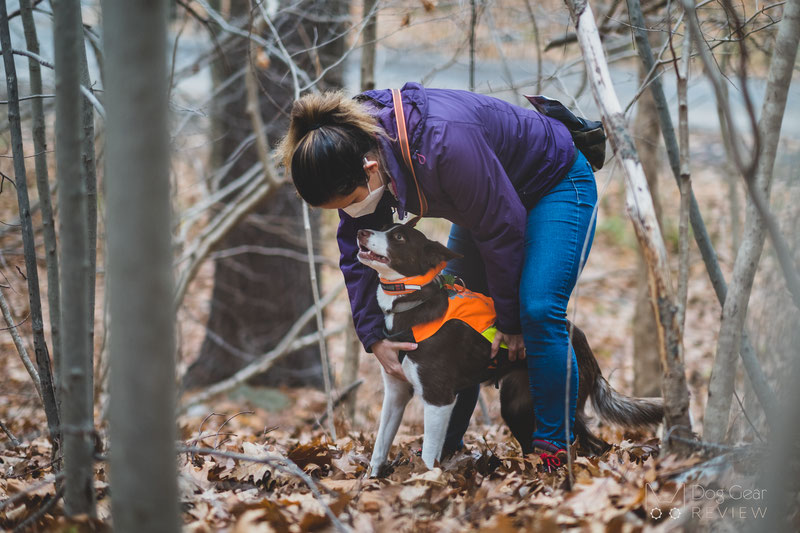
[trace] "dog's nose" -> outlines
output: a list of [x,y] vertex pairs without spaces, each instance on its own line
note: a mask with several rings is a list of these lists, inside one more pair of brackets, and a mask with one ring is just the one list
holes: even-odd
[[360,238],[366,238],[368,237],[373,233],[369,230],[361,229],[357,231],[357,236]]

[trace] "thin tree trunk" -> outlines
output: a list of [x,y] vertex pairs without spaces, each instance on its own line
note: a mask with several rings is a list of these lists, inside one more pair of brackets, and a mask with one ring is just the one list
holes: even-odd
[[326,410],[328,419],[330,435],[335,442],[337,438],[333,409],[333,402],[330,363],[327,350],[326,341],[323,335],[324,331],[323,309],[320,303],[319,286],[314,258],[314,250],[308,205],[304,201],[302,205],[303,222],[306,239],[310,281],[313,297],[318,337],[318,343],[323,376],[323,380],[326,397]]
[[374,75],[376,54],[377,36],[377,13],[376,8],[377,0],[363,0],[363,17],[368,18],[363,31],[362,37],[361,76],[360,86],[362,91],[371,90],[375,88],[375,82]]
[[110,341],[110,404],[112,512],[115,531],[165,533],[179,531],[179,517],[175,449],[175,351],[169,177],[169,150],[166,55],[167,4],[165,0],[142,3],[107,0],[103,5],[106,70],[107,137],[106,160],[108,276],[111,324]]
[[55,55],[56,89],[56,153],[59,188],[58,192],[62,279],[61,290],[61,302],[69,302],[69,309],[62,307],[61,320],[63,327],[62,346],[63,360],[61,377],[62,411],[64,424],[65,510],[68,515],[86,514],[95,515],[93,480],[93,420],[91,397],[91,382],[87,369],[87,359],[92,355],[85,336],[88,304],[87,279],[88,257],[86,214],[86,188],[81,176],[81,145],[80,114],[81,100],[79,68],[82,39],[80,4],[78,0],[61,0],[53,3]]
[[[46,126],[42,99],[36,98],[31,101],[33,121],[32,136],[34,141],[36,178],[42,220],[47,276],[47,291],[53,363],[56,385],[60,383],[61,348],[59,267],[58,260],[56,234],[52,206],[47,157]],[[27,49],[35,54],[39,55],[39,43],[33,16],[31,0],[20,0],[21,15],[26,41]],[[42,85],[41,65],[35,60],[29,57],[30,94],[43,94]]]
[[722,102],[722,108],[725,119],[720,125],[729,135],[733,149],[726,154],[734,161],[745,182],[750,197],[756,206],[769,235],[788,290],[792,295],[794,306],[800,310],[800,276],[789,245],[756,179],[759,172],[759,164],[762,142],[754,103],[747,86],[747,75],[746,70],[747,50],[744,43],[745,36],[736,11],[729,0],[723,0],[722,5],[732,30],[733,40],[739,44],[740,67],[739,72],[740,92],[745,103],[752,141],[748,144],[735,126],[732,109],[724,91],[726,81],[720,73],[702,32],[697,14],[697,8],[691,0],[683,0],[682,4],[686,15],[685,19],[715,93],[718,102]]
[[688,215],[692,188],[691,187],[690,159],[688,113],[688,81],[691,52],[691,42],[687,31],[684,35],[681,60],[676,71],[677,79],[679,129],[680,163],[680,181],[679,185],[680,195],[679,230],[679,274],[677,294],[678,302],[678,319],[681,329],[684,330],[688,296],[689,256]]
[[[273,349],[313,299],[306,269],[297,267],[296,260],[244,252],[234,257],[223,257],[216,260],[207,334],[197,358],[187,370],[183,383],[188,389],[225,379],[257,360],[260,355]],[[289,51],[298,71],[319,73],[342,57],[344,41],[341,37],[347,2],[341,1],[304,0],[299,3],[284,1],[265,4],[269,17],[269,34],[280,34],[283,48]],[[306,250],[303,235],[301,204],[296,201],[296,194],[292,187],[281,187],[259,204],[237,226],[216,242],[217,250],[252,245],[255,241],[264,246],[284,247],[303,254]],[[245,84],[233,84],[219,94],[211,125],[220,141],[214,144],[213,164],[219,164],[252,134],[252,121],[246,114]],[[273,60],[267,69],[258,70],[260,104],[267,138],[270,142],[284,134],[295,87],[285,61]],[[319,386],[323,384],[319,351],[310,346],[275,365],[268,374],[259,376],[253,381],[259,384],[278,386]],[[243,65],[249,42],[236,40],[214,67],[215,81],[224,80]],[[258,154],[255,149],[249,148],[222,176],[219,186],[223,187],[252,167]],[[341,87],[341,67],[329,70],[317,89]],[[230,17],[247,16],[247,2],[232,2]],[[225,210],[235,199],[229,195],[222,202]],[[314,47],[314,42],[326,42],[325,46]],[[312,211],[312,221],[320,214]]]
[[[358,378],[358,373],[360,362],[361,344],[357,336],[351,316],[348,316],[348,322],[345,332],[345,350],[341,381],[342,389],[354,383]],[[358,390],[354,390],[345,401],[345,414],[352,424],[355,420],[356,404]]]
[[525,0],[526,9],[528,13],[533,29],[536,52],[537,70],[536,92],[541,95],[542,91],[542,81],[543,83],[542,70],[543,66],[542,61],[542,52],[541,37],[536,18],[530,2],[530,0]]
[[[364,27],[362,38],[361,74],[360,85],[361,91],[371,90],[375,88],[375,80],[374,76],[377,41],[377,0],[363,0],[363,17],[369,17]],[[354,383],[358,378],[358,372],[360,364],[361,347],[351,317],[349,317],[345,337],[345,349],[341,383],[341,387],[346,387]],[[358,391],[357,388],[347,396],[344,409],[346,417],[354,423]]]
[[[660,395],[661,387],[661,368],[658,347],[658,340],[656,318],[650,299],[650,291],[648,279],[648,268],[642,251],[637,249],[636,297],[633,321],[633,362],[634,374],[633,391],[636,396],[651,397]],[[639,99],[633,129],[636,144],[653,201],[656,217],[660,224],[662,211],[659,199],[658,174],[660,160],[657,140],[651,134],[657,126],[658,117],[652,93],[647,92]],[[644,67],[640,65],[639,72],[640,83],[644,83]]]
[[658,320],[659,350],[663,373],[662,393],[664,398],[666,428],[678,434],[684,434],[692,430],[689,415],[689,397],[683,362],[682,331],[675,315],[676,301],[671,281],[664,242],[656,219],[655,212],[644,172],[626,125],[620,104],[614,89],[592,11],[584,0],[566,0],[577,33],[592,91],[605,123],[611,143],[621,161],[626,176],[626,201],[628,212],[648,264],[652,303]]
[[[82,162],[82,178],[85,183],[86,195],[86,206],[88,246],[87,291],[88,295],[86,332],[90,356],[87,360],[87,374],[89,381],[89,386],[87,391],[90,395],[90,404],[94,399],[94,325],[97,241],[97,183],[95,149],[94,107],[88,97],[83,96],[81,110],[81,124],[83,129],[82,150],[81,156]],[[88,91],[92,91],[85,45],[83,38],[83,29],[82,24],[79,29],[81,37],[79,54],[81,83]]]
[[[726,301],[727,285],[693,192],[690,198],[690,221],[695,238],[719,303]],[[743,333],[740,349],[741,358],[770,424],[774,424],[776,404],[775,396],[766,378],[745,329]],[[669,163],[676,183],[680,184],[680,172],[679,149],[667,101],[660,81],[657,77],[650,85],[658,110],[661,133],[664,140]],[[649,42],[645,24],[639,0],[627,0],[629,14],[636,43],[637,52],[647,71],[652,71],[655,62]]]
[[[704,438],[711,442],[722,442],[727,430],[736,369],[736,351],[745,321],[751,290],[765,239],[766,231],[762,216],[752,197],[748,195],[743,241],[735,260],[732,280],[724,306],[717,350],[709,386],[708,400],[704,422]],[[755,178],[755,186],[765,199],[769,199],[773,169],[787,97],[800,37],[800,0],[788,0],[779,26],[774,49],[770,64],[766,94],[758,126],[760,141],[760,151]]]
[[51,364],[44,333],[33,228],[27,186],[23,144],[22,139],[18,90],[16,72],[11,44],[6,5],[3,1],[0,7],[0,47],[2,47],[8,94],[8,117],[11,136],[16,186],[23,240],[35,356],[43,393],[45,410],[50,436],[54,443],[54,453],[60,446],[60,422],[52,376]]

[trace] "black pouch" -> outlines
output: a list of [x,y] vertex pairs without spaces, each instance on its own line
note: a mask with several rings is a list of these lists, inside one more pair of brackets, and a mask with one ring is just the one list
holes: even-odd
[[563,123],[569,130],[576,146],[585,156],[595,171],[600,169],[604,166],[606,137],[602,122],[589,120],[575,115],[560,102],[542,95],[524,95],[528,100],[540,113]]

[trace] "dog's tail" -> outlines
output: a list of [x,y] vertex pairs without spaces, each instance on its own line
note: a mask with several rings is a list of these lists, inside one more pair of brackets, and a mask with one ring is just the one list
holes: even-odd
[[657,426],[663,419],[664,415],[663,399],[659,398],[634,398],[621,394],[614,390],[603,376],[584,334],[578,328],[574,326],[572,343],[575,350],[579,365],[584,364],[589,366],[581,372],[581,377],[589,376],[591,382],[587,384],[592,402],[600,418],[609,423],[628,428],[645,428]]

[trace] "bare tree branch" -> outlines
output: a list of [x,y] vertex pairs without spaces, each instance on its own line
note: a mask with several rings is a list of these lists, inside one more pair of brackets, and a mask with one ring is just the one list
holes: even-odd
[[[719,303],[725,303],[728,288],[696,199],[691,192],[689,216],[696,242]],[[745,368],[760,402],[771,424],[775,423],[776,400],[745,330],[742,335],[740,353]],[[660,80],[653,80],[651,88],[658,110],[660,127],[671,169],[676,182],[680,187],[680,152],[666,98]],[[628,0],[628,9],[634,31],[638,53],[647,70],[653,70],[656,65],[645,31],[634,29],[642,27],[644,23],[638,0]]]
[[[297,320],[273,349],[263,355],[256,361],[239,370],[232,376],[207,388],[200,392],[191,396],[184,401],[181,407],[181,411],[185,411],[189,407],[210,399],[214,396],[228,391],[250,378],[269,369],[282,357],[293,351],[317,342],[320,336],[317,332],[298,339],[298,335],[311,319],[315,317],[318,306],[315,304],[308,308]],[[319,308],[323,308],[333,301],[344,287],[343,282],[319,301]],[[326,337],[339,332],[343,329],[341,327],[334,330],[322,332],[322,336]]]
[[[789,0],[780,24],[770,67],[765,98],[757,131],[760,140],[754,176],[743,172],[749,191],[744,237],[735,261],[733,277],[724,306],[717,350],[709,386],[709,395],[704,423],[704,436],[708,441],[720,442],[724,439],[727,429],[736,368],[735,352],[744,323],[753,282],[764,242],[766,225],[779,256],[785,255],[784,260],[793,262],[788,248],[780,250],[785,245],[767,203],[771,187],[772,175],[793,67],[800,41],[800,0]],[[800,300],[800,283],[793,279],[794,265],[783,271],[797,304]],[[730,120],[729,102],[723,101],[729,131],[736,137],[735,126]],[[770,219],[775,227],[770,228]],[[698,28],[692,26],[693,33]]]
[[0,308],[11,335],[20,357],[33,382],[35,388],[43,402],[42,390],[39,375],[28,354],[24,343],[20,337],[17,327],[14,323],[12,314],[4,295],[0,290]]
[[613,86],[592,11],[585,0],[566,0],[578,37],[593,94],[600,110],[612,145],[621,161],[626,176],[626,201],[627,209],[648,265],[652,301],[658,322],[659,352],[664,374],[662,389],[665,402],[665,422],[668,429],[677,426],[691,428],[689,416],[689,397],[683,362],[682,328],[675,318],[676,302],[671,282],[664,243],[656,218],[646,179],[634,145],[626,126],[623,113]]
[[[189,264],[179,273],[174,300],[174,304],[176,308],[180,306],[189,284],[212,249],[249,213],[261,202],[265,201],[277,191],[277,187],[269,183],[266,174],[263,173],[253,182],[243,189],[237,200],[227,204],[224,208],[204,229],[196,244],[191,247],[187,257]],[[260,170],[260,164],[254,171]]]
[[11,442],[12,447],[18,447],[20,444],[19,440],[15,437],[0,419],[0,428],[4,432]]

